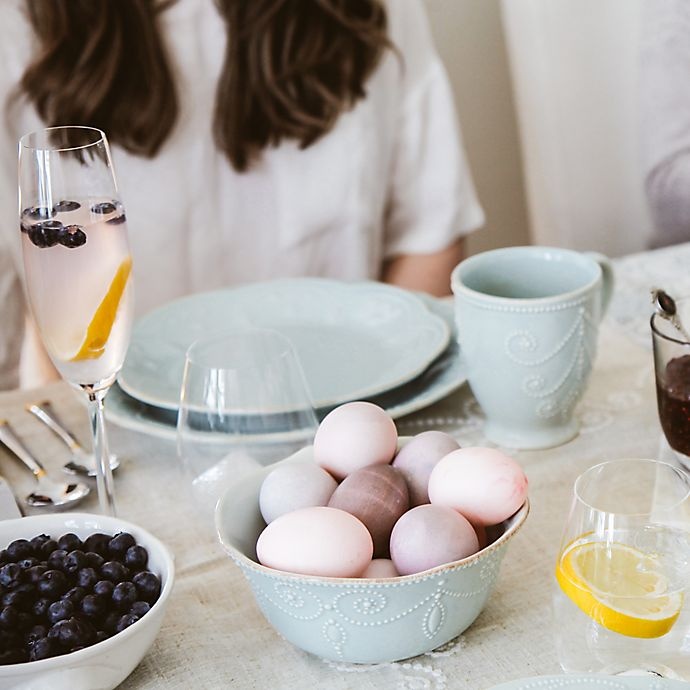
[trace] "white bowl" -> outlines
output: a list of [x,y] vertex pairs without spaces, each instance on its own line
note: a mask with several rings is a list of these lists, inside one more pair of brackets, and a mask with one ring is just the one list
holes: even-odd
[[241,479],[221,497],[216,510],[216,527],[221,544],[246,577],[266,618],[281,635],[298,647],[323,658],[354,663],[381,663],[412,657],[436,648],[463,632],[477,617],[486,603],[498,575],[499,567],[509,541],[523,524],[529,512],[528,501],[512,516],[493,530],[491,543],[479,552],[464,559],[411,575],[384,579],[341,578],[310,576],[280,571],[260,565],[257,561],[255,547],[258,536],[265,525],[259,509],[259,490],[264,477],[279,465],[294,462],[313,462],[313,448],[309,446],[288,458]]
[[151,534],[140,527],[121,519],[93,514],[61,513],[62,514],[37,515],[11,520],[0,521],[0,548],[4,548],[15,539],[29,539],[44,532],[56,539],[70,531],[83,539],[95,532],[114,534],[122,531],[131,533],[138,543],[147,549],[149,556],[148,569],[160,576],[162,586],[160,596],[150,610],[135,623],[108,639],[80,650],[59,656],[25,663],[0,666],[0,690],[12,688],[24,690],[110,690],[120,684],[133,670],[141,660],[153,642],[160,628],[174,580],[174,564],[168,548]]

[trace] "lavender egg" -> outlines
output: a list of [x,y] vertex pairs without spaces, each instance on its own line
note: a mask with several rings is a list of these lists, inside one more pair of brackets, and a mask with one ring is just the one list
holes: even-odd
[[410,494],[410,505],[413,507],[424,504],[429,503],[428,486],[429,478],[434,467],[445,455],[461,447],[454,438],[448,434],[440,431],[430,430],[418,434],[402,447],[391,464],[402,473],[407,483]]
[[317,506],[326,506],[337,485],[335,479],[325,470],[317,465],[308,463],[283,464],[268,474],[262,483],[259,496],[259,503],[260,511],[267,524],[284,514],[301,508]]
[[371,561],[361,576],[363,578],[376,579],[399,577],[399,574],[392,560],[383,558],[376,558]]
[[477,535],[469,521],[450,507],[426,504],[414,508],[404,514],[396,523],[392,531],[390,542],[391,558],[398,572],[402,575],[412,574],[464,558],[477,552],[479,547]]
[[357,517],[369,529],[374,545],[374,557],[387,557],[389,553],[389,540],[394,524],[409,507],[409,494],[405,479],[399,471],[389,465],[372,465],[356,471],[344,479],[331,496],[328,506],[341,509]]

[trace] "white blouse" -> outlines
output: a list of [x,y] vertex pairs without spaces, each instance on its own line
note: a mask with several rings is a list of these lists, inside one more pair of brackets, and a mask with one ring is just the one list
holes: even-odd
[[[389,33],[403,58],[388,50],[367,85],[367,97],[340,117],[333,131],[304,151],[291,141],[265,151],[259,163],[244,175],[234,171],[213,143],[211,125],[216,84],[224,55],[225,29],[212,0],[179,0],[161,16],[178,88],[180,111],[176,127],[155,159],[140,158],[113,146],[114,165],[127,217],[133,256],[137,315],[183,295],[251,281],[306,275],[352,280],[377,279],[383,259],[402,254],[435,252],[484,223],[465,157],[447,76],[433,44],[423,0],[388,0]],[[0,324],[0,389],[16,385],[18,349],[22,334],[20,234],[17,221],[16,150],[19,136],[42,125],[32,108],[22,105],[8,108],[0,135]],[[23,14],[23,0],[4,0],[0,5],[0,97],[5,100],[24,72],[36,41]]]

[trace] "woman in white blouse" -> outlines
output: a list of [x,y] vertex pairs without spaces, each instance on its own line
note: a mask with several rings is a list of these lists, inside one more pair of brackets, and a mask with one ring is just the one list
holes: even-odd
[[182,295],[246,282],[305,275],[350,280],[379,279],[441,295],[449,291],[449,272],[461,257],[463,236],[484,222],[462,148],[448,80],[433,44],[422,0],[180,0],[162,3],[155,0],[91,0],[87,4],[60,0],[4,0],[0,5],[0,94],[6,100],[5,125],[0,132],[0,303],[0,388],[16,385],[18,346],[21,340],[23,307],[16,200],[16,142],[23,133],[46,125],[81,124],[102,128],[109,136],[132,243],[138,315]]

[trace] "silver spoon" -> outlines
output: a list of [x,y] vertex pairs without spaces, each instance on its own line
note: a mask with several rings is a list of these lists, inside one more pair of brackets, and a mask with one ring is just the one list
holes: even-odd
[[55,481],[49,477],[45,469],[23,444],[6,420],[0,420],[0,441],[19,458],[22,463],[32,472],[37,482],[37,489],[28,494],[25,500],[28,505],[34,507],[49,507],[57,509],[67,507],[80,501],[90,492],[90,488],[81,482],[63,483]]
[[661,289],[653,289],[652,296],[656,311],[660,316],[666,319],[676,328],[686,341],[690,342],[690,336],[685,329],[679,318],[677,311],[677,306],[675,300],[667,293]]
[[[78,474],[96,478],[97,474],[94,455],[85,450],[73,435],[57,417],[48,400],[37,404],[27,404],[26,409],[53,431],[56,436],[62,440],[72,453],[72,459],[63,466],[63,470],[70,474]],[[111,470],[119,468],[119,459],[113,454],[109,454]]]

